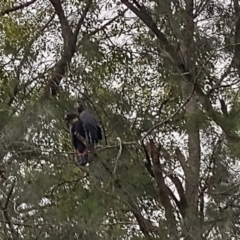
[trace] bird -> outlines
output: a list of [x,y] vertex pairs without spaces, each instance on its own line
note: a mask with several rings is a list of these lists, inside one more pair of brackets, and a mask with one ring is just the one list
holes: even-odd
[[102,132],[100,126],[98,125],[96,120],[95,117],[84,108],[83,104],[78,104],[77,109],[79,116],[80,119],[83,124],[83,127],[86,133],[89,143],[93,144],[91,145],[98,144],[99,140],[102,140]]
[[72,143],[76,151],[77,158],[78,162],[79,165],[84,166],[88,163],[88,150],[86,144],[82,141],[85,140],[86,142],[86,135],[84,130],[82,121],[80,119],[77,114],[73,113],[66,113],[64,117],[65,122],[67,125],[69,129],[70,134]]

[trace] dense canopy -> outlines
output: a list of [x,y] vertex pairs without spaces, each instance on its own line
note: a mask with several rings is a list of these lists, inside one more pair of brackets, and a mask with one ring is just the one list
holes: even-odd
[[[1,0],[0,5],[0,196],[0,239],[53,239],[116,240],[129,239],[196,240],[239,239],[240,232],[239,169],[240,149],[239,98],[240,60],[240,3],[236,0],[107,0]],[[80,100],[93,113],[102,129],[103,139],[96,148],[97,155],[88,167],[75,166],[75,153],[64,122],[65,112],[75,112],[74,104]]]

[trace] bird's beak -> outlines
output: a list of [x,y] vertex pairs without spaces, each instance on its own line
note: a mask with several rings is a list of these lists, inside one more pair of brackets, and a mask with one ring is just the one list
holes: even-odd
[[68,119],[68,114],[65,114],[64,116],[64,120],[67,121]]

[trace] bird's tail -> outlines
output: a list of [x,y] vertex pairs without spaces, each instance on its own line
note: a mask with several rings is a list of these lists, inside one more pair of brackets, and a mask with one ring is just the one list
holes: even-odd
[[102,140],[102,133],[101,129],[97,124],[97,128],[98,138],[100,140]]
[[98,143],[99,138],[98,129],[97,129],[93,127],[89,127],[88,131],[91,139],[92,144],[93,143]]

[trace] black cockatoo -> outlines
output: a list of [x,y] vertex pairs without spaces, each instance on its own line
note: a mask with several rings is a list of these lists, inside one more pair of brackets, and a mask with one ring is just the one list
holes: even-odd
[[96,120],[94,116],[87,111],[82,104],[80,104],[77,106],[77,110],[79,114],[79,117],[83,124],[84,129],[87,135],[89,142],[94,145],[95,144],[97,144],[99,140],[102,140],[102,132],[100,126],[98,125]]
[[79,135],[85,139],[86,139],[86,135],[83,126],[83,124],[79,118],[77,114],[73,113],[69,113],[64,116],[64,119],[69,129],[70,134],[72,143],[74,147],[76,150],[77,157],[79,165],[85,166],[87,164],[88,160],[88,150],[85,144],[79,139]]

